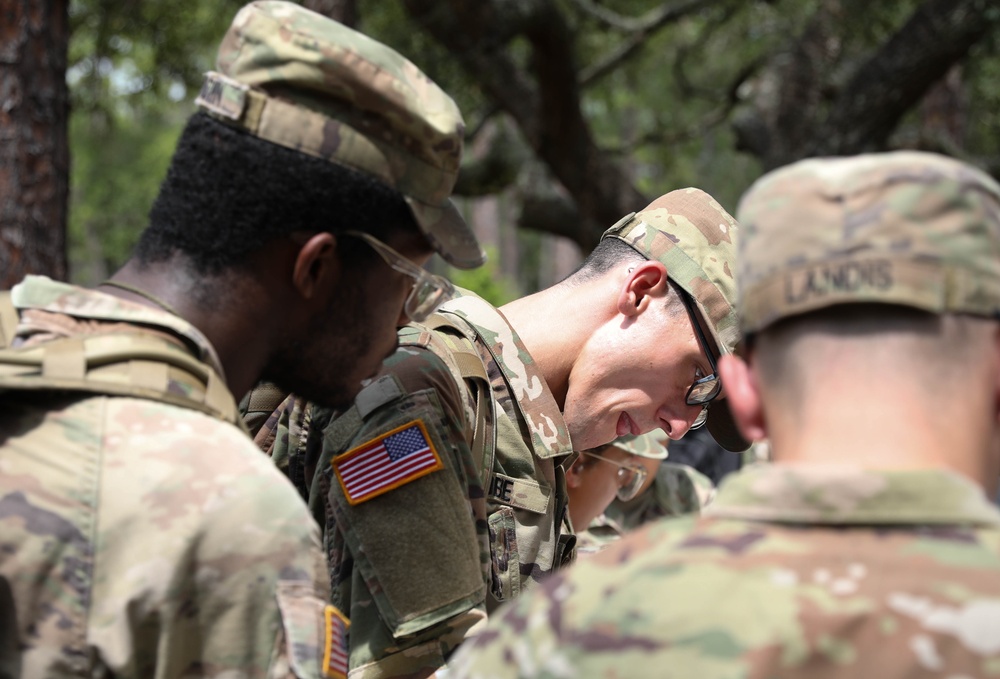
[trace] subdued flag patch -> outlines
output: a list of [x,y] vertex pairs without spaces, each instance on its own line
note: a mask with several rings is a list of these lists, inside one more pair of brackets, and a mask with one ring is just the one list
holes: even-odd
[[332,679],[346,679],[348,671],[348,654],[346,633],[349,623],[336,607],[327,604],[324,611],[325,629],[323,664],[323,676]]
[[429,437],[422,420],[414,420],[376,438],[333,459],[332,463],[346,498],[351,505],[355,505],[394,489],[442,468],[443,464]]

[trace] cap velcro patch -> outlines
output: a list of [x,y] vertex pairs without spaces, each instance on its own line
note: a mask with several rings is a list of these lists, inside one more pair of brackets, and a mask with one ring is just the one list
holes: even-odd
[[345,497],[351,505],[359,504],[443,468],[439,453],[434,447],[421,420],[414,420],[365,443],[333,459],[332,463]]

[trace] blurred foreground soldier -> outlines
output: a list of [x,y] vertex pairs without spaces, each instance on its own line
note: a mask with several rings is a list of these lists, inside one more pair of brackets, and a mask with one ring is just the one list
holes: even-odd
[[328,601],[327,576],[317,528],[297,492],[242,432],[232,393],[243,393],[262,375],[334,407],[347,405],[396,345],[396,325],[406,317],[427,313],[445,289],[419,266],[436,249],[460,265],[479,262],[479,248],[446,199],[458,168],[462,123],[453,102],[394,51],[288,2],[261,2],[242,9],[221,45],[216,73],[210,73],[185,130],[133,258],[109,281],[91,291],[31,276],[0,299],[1,335],[11,347],[0,352],[0,677],[280,677],[342,676],[346,669],[345,622]]
[[[601,514],[584,524],[579,524],[577,547],[579,555],[595,553],[640,526],[660,518],[700,512],[710,501],[716,490],[710,479],[692,467],[669,460],[667,447],[661,442],[663,432],[656,431],[637,437],[625,437],[616,441],[615,445],[630,453],[643,468],[643,481],[631,494],[620,493],[610,498],[610,502]],[[573,513],[575,499],[570,488],[570,509]],[[578,525],[574,517],[574,527]]]
[[807,160],[759,179],[741,202],[742,237],[738,273],[741,327],[747,335],[746,361],[724,356],[721,370],[734,415],[748,437],[770,436],[774,463],[751,466],[727,478],[701,518],[659,522],[624,539],[506,609],[453,660],[459,677],[978,677],[994,675],[1000,667],[1000,513],[989,502],[1000,472],[1000,187],[984,173],[939,155],[903,152],[841,159]]
[[[569,529],[564,467],[574,449],[594,448],[618,438],[662,428],[670,437],[681,437],[690,427],[705,423],[726,446],[745,449],[723,402],[712,402],[722,390],[715,368],[718,355],[730,351],[737,335],[732,278],[736,223],[712,198],[696,188],[673,191],[613,226],[578,272],[559,284],[496,309],[470,292],[442,305],[442,312],[400,331],[400,349],[386,363],[381,376],[361,392],[350,410],[336,417],[291,405],[287,433],[274,441],[275,457],[286,461],[291,478],[301,478],[315,516],[325,527],[332,574],[333,601],[352,618],[350,660],[353,677],[426,676],[444,663],[451,652],[498,603],[511,600],[536,581],[573,558],[575,538]],[[305,439],[305,452],[280,453],[281,445]]]

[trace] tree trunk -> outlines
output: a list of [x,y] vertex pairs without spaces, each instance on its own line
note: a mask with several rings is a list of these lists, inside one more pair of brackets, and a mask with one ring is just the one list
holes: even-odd
[[0,0],[0,289],[7,289],[28,273],[45,274],[61,280],[67,277],[66,228],[68,188],[68,96],[66,80],[68,33],[68,0]]

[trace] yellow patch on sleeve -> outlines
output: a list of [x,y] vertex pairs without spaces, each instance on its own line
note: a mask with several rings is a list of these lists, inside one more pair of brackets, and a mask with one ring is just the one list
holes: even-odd
[[348,657],[347,634],[349,622],[337,608],[331,605],[327,605],[324,610],[325,632],[324,637],[323,676],[332,679],[346,679],[349,665]]

